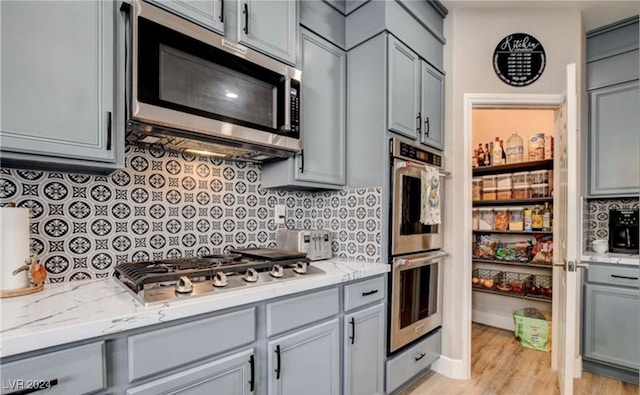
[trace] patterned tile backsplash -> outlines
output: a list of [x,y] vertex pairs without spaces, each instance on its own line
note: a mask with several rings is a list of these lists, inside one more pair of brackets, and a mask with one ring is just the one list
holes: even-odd
[[96,176],[2,168],[0,172],[0,205],[12,202],[30,209],[31,220],[32,248],[44,263],[52,282],[56,282],[110,276],[116,263],[132,261],[183,257],[222,252],[230,248],[243,248],[261,246],[275,247],[277,226],[274,219],[274,208],[277,204],[286,205],[286,227],[331,229],[334,239],[332,247],[335,256],[358,260],[381,261],[381,188],[376,188],[331,192],[296,192],[265,190],[260,187],[261,166],[251,163],[224,161],[219,159],[172,152],[157,148],[127,146],[126,168],[107,176]]
[[621,198],[619,199],[591,199],[587,201],[588,211],[587,241],[585,247],[589,249],[593,240],[598,239],[608,239],[609,235],[608,227],[609,225],[609,209],[637,209],[639,206],[639,198]]

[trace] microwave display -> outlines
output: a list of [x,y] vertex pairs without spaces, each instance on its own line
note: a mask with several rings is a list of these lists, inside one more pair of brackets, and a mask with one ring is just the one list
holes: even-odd
[[[257,64],[142,17],[138,17],[138,98],[140,102],[254,129],[299,139],[299,106],[299,81],[289,80],[289,87],[284,76]],[[287,124],[285,109],[288,105],[292,122]]]

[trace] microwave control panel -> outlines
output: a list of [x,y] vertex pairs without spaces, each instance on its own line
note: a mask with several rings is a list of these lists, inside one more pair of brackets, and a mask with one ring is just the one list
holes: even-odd
[[291,132],[299,136],[300,130],[300,82],[296,80],[291,79],[290,84],[290,116]]
[[411,160],[414,160],[433,165],[437,167],[442,167],[442,158],[441,156],[420,148],[413,145],[407,144],[401,141],[400,146],[400,155]]

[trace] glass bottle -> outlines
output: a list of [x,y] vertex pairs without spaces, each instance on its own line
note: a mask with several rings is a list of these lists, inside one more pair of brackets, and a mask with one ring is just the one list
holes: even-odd
[[477,150],[475,149],[473,150],[472,159],[472,168],[474,168],[478,167],[478,163]]
[[541,231],[543,227],[543,214],[541,209],[540,206],[536,205],[535,206],[532,212],[532,217],[531,226],[533,231]]
[[546,202],[543,210],[542,211],[542,218],[543,216],[542,222],[543,222],[542,226],[542,230],[545,231],[551,231],[552,229],[551,211],[549,207],[549,203],[547,202]]
[[478,146],[477,152],[477,156],[478,166],[484,166],[485,164],[485,154],[481,143],[479,143]]
[[500,140],[500,147],[502,158],[502,164],[507,164],[507,160],[506,153],[504,149],[503,140]]
[[491,166],[492,160],[491,152],[489,146],[489,144],[485,144],[485,162],[484,160],[485,166]]
[[524,213],[524,231],[532,231],[532,213],[531,209],[527,208],[525,208]]
[[504,164],[502,161],[502,149],[501,149],[499,137],[495,137],[495,141],[493,144],[492,157],[493,161],[493,165],[500,165]]

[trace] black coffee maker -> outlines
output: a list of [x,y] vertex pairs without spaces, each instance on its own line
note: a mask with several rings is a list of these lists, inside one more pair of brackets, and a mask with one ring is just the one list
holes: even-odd
[[638,209],[630,210],[623,210],[611,209],[609,212],[609,252],[618,253],[635,254],[639,254],[638,240],[639,242],[639,214]]

